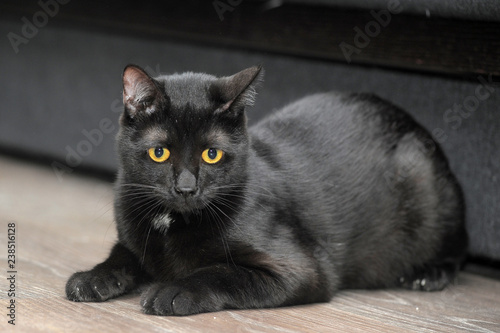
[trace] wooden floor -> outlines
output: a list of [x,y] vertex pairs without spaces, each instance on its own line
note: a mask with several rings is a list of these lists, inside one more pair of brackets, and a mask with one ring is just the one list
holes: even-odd
[[[429,332],[500,332],[500,281],[466,273],[461,274],[456,284],[442,292],[426,293],[397,290],[366,291],[362,290],[340,292],[330,303],[268,310],[228,311],[185,317],[156,317],[143,314],[140,310],[138,294],[102,303],[74,303],[65,299],[64,290],[66,280],[76,270],[88,269],[106,257],[116,237],[112,214],[112,188],[110,184],[93,178],[68,174],[59,179],[51,168],[0,157],[0,241],[0,283],[1,315],[0,332],[84,332],[88,331],[107,332],[330,332],[404,332],[408,331]],[[7,241],[8,223],[15,223],[16,254],[15,275],[15,326],[8,324],[9,288],[7,254]]]

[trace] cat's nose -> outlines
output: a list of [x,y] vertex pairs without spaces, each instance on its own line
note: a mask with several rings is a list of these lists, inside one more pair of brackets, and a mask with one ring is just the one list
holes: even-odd
[[176,185],[175,190],[178,194],[183,196],[186,197],[194,195],[197,191],[197,188],[189,187],[177,187]]
[[177,185],[176,183],[175,189],[176,193],[186,197],[194,195],[197,191],[198,189],[196,183],[196,178],[191,172],[187,170],[183,170],[180,174],[177,180]]

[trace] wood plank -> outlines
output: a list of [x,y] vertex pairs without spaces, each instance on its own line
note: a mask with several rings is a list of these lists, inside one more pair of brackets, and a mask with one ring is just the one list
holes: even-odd
[[88,332],[92,331],[107,332],[125,331],[134,332],[253,332],[269,331],[282,332],[405,332],[409,331],[430,332],[442,331],[455,332],[498,332],[500,325],[500,281],[462,272],[456,284],[441,292],[425,293],[400,290],[349,290],[341,292],[329,303],[274,309],[235,311],[225,311],[186,317],[159,317],[142,314],[139,304],[140,295],[130,295],[102,303],[76,303],[66,300],[64,293],[65,282],[73,272],[90,268],[106,257],[116,237],[112,212],[112,185],[104,181],[80,175],[66,175],[61,183],[50,167],[29,164],[0,156],[0,259],[0,302],[4,310],[8,302],[6,278],[6,231],[9,220],[16,223],[17,266],[16,293],[16,327],[9,325],[4,314],[0,323],[0,331],[25,332]]

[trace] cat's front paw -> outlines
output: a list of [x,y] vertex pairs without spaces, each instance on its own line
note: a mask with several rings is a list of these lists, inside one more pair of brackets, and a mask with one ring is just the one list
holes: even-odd
[[72,301],[84,302],[88,302],[92,301],[97,302],[104,301],[114,297],[116,297],[125,293],[129,284],[130,286],[131,278],[128,276],[119,272],[98,272],[91,270],[92,271],[78,272],[71,276],[66,285],[66,294],[68,299]]
[[144,313],[148,314],[168,316],[169,315],[182,316],[195,314],[205,312],[209,312],[221,310],[221,307],[217,306],[209,296],[203,296],[200,291],[189,290],[189,288],[165,284],[154,284],[142,294],[141,303]]

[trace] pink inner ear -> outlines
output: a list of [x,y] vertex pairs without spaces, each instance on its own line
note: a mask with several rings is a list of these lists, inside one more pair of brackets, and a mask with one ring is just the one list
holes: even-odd
[[223,105],[223,106],[218,109],[220,110],[218,111],[223,112],[229,109],[229,108],[234,101],[234,99],[231,100]]
[[137,93],[137,88],[139,84],[148,80],[150,78],[143,71],[135,67],[129,66],[131,67],[127,67],[123,75],[124,99],[124,101],[135,97]]

